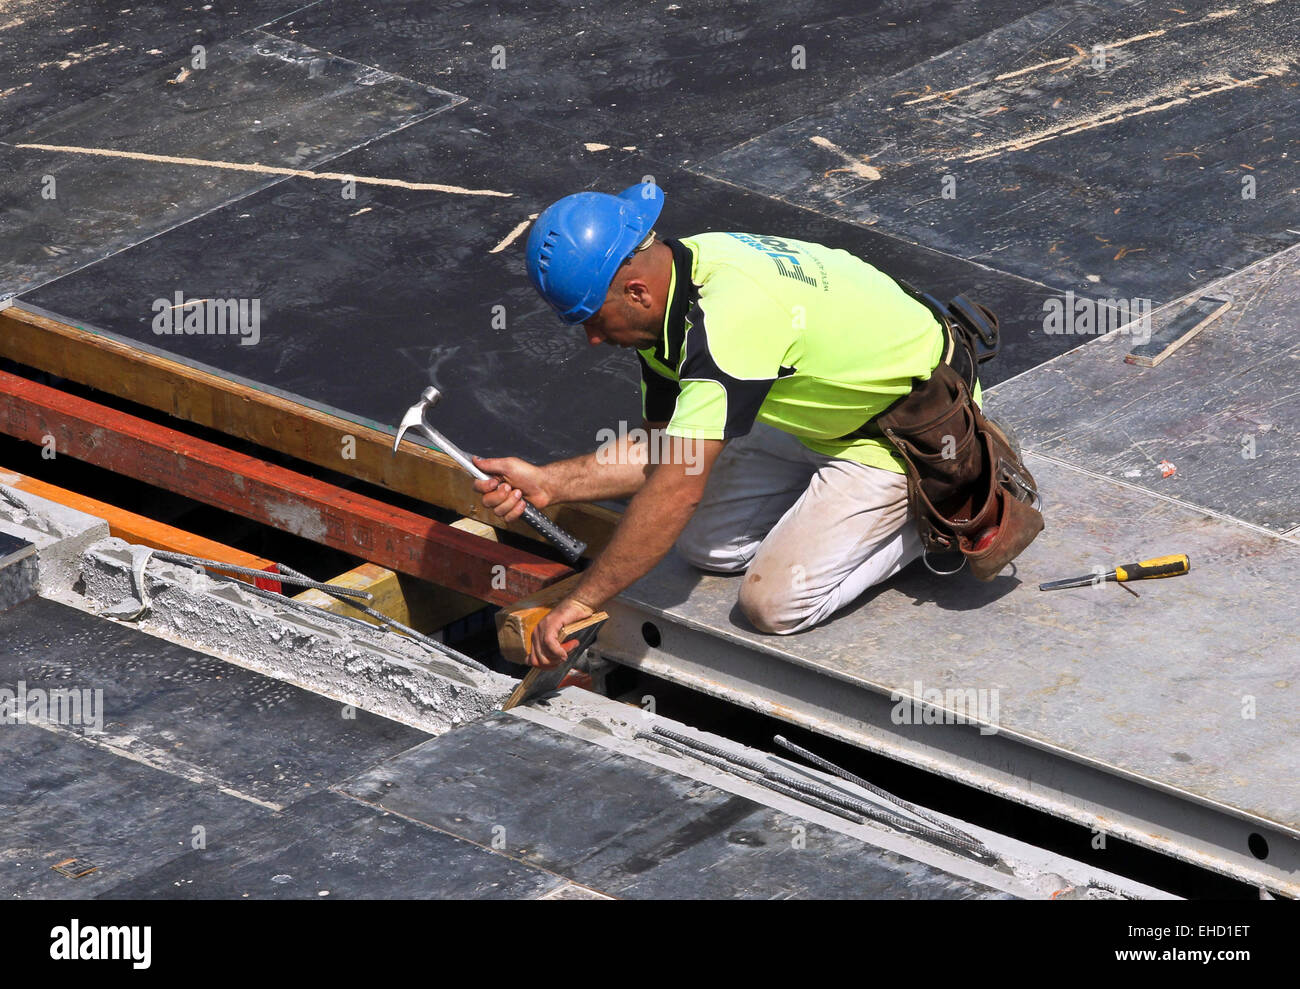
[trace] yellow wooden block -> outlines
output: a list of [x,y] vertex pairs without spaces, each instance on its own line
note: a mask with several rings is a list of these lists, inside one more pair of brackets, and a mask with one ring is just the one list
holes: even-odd
[[[471,596],[454,591],[369,563],[365,563],[327,582],[369,592],[375,597],[367,606],[384,615],[425,634],[432,634],[451,622],[484,608],[486,603]],[[354,617],[372,624],[382,624],[358,609],[319,590],[310,589],[294,596],[299,600],[332,613]]]
[[[375,596],[368,606],[376,611],[404,624],[411,625],[411,615],[396,572],[370,563],[366,563],[327,582],[356,590],[364,590]],[[294,595],[295,599],[329,612],[357,618],[375,624],[381,623],[357,609],[319,590],[310,589]]]

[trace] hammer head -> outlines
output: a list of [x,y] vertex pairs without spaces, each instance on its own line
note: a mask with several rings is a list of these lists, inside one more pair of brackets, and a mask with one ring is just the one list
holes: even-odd
[[442,397],[440,391],[430,385],[422,391],[420,399],[408,409],[399,425],[392,452],[396,453],[405,434],[411,428],[422,425],[424,421],[425,410],[436,406]]

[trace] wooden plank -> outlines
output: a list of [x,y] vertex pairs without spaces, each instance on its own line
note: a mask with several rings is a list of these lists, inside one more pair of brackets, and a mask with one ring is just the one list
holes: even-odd
[[[367,605],[372,609],[426,634],[437,632],[448,624],[483,608],[483,602],[471,596],[448,590],[374,564],[366,563],[334,578],[328,582],[352,588],[369,591],[375,598]],[[310,589],[294,596],[299,600],[335,614],[343,614],[374,624],[380,623],[348,603],[332,597],[319,590]]]
[[[102,519],[108,523],[110,534],[131,543],[231,564],[236,566],[276,573],[277,566],[275,562],[218,542],[14,471],[0,467],[0,483]],[[253,580],[256,586],[277,592],[281,592],[281,582],[273,576]],[[247,582],[248,578],[235,575],[226,575]]]
[[[373,597],[368,607],[413,628],[409,606],[402,592],[396,572],[372,563],[365,563],[349,571],[332,578],[328,582],[335,585],[371,593]],[[377,625],[381,623],[356,608],[319,590],[309,589],[292,596],[297,600],[335,614],[343,614]]]
[[1162,324],[1144,343],[1134,348],[1125,358],[1126,363],[1146,367],[1155,367],[1187,343],[1231,306],[1232,298],[1220,295],[1202,295]]
[[0,372],[0,431],[35,444],[52,435],[58,452],[109,469],[382,565],[496,604],[509,604],[573,572],[569,568],[503,544],[499,545],[379,501],[4,372]]
[[[124,341],[15,305],[0,312],[0,356],[174,416],[425,501],[488,524],[539,540],[543,538],[522,521],[506,524],[482,506],[471,480],[447,455],[412,442],[404,442],[395,456],[392,452],[393,434],[369,427],[131,346]],[[560,526],[587,543],[592,556],[606,544],[620,515],[597,505],[563,505],[546,511]]]
[[534,628],[550,610],[557,603],[573,589],[581,578],[581,574],[574,574],[516,602],[498,612],[496,618],[499,648],[507,661],[523,665],[527,657]]
[[473,519],[463,517],[452,523],[451,527],[465,531],[493,541],[498,541],[497,529],[483,522]]

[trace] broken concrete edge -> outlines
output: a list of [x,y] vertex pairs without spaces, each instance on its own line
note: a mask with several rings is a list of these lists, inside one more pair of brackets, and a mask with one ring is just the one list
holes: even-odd
[[[513,678],[466,668],[392,632],[339,623],[256,597],[237,581],[216,579],[182,566],[150,560],[144,571],[147,610],[127,623],[148,633],[290,683],[335,700],[437,735],[483,716],[498,708],[516,684]],[[61,600],[101,616],[127,602],[139,605],[131,544],[112,537],[89,546],[82,557],[81,585]]]
[[[39,570],[37,560],[34,554],[5,566],[0,572],[0,613],[38,594]],[[1,526],[0,531],[7,531]]]
[[51,501],[5,485],[6,474],[0,472],[0,530],[27,540],[36,546],[37,572],[35,587],[37,594],[71,585],[80,573],[80,557],[87,547],[109,536],[108,522]]
[[866,790],[783,755],[779,756],[664,718],[632,705],[573,687],[507,713],[707,784],[870,845],[1018,897],[1032,899],[1179,899],[1174,895],[944,814],[937,815],[982,841],[1001,860],[995,865],[982,863],[873,822],[860,825],[635,736],[659,724],[711,744],[767,763],[789,774],[795,765],[815,782],[845,790],[857,798],[897,811]]
[[258,597],[243,584],[151,558],[148,549],[109,536],[107,522],[42,498],[0,485],[0,528],[36,544],[35,555],[6,570],[0,594],[14,604],[36,594],[111,621],[127,616],[123,623],[157,637],[295,685],[346,704],[436,735],[497,710],[518,682],[507,676],[467,668],[391,631],[351,624]]

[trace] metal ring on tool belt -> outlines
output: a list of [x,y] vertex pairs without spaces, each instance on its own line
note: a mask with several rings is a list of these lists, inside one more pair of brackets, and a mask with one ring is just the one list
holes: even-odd
[[953,575],[961,571],[966,564],[966,559],[965,555],[959,553],[960,561],[958,567],[952,570],[946,571],[936,569],[929,561],[930,550],[924,549],[922,555],[922,561],[928,570],[932,573],[939,576],[946,576]]

